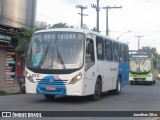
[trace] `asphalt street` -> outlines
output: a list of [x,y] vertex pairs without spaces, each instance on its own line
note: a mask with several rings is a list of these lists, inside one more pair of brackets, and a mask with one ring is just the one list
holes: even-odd
[[[14,95],[0,96],[0,111],[52,111],[142,111],[140,112],[147,111],[151,112],[154,111],[160,111],[160,81],[155,83],[157,84],[151,85],[144,84],[138,85],[127,85],[126,87],[122,88],[122,93],[119,95],[111,95],[107,93],[103,94],[101,99],[98,101],[91,101],[86,97],[66,97],[60,96],[55,99],[55,100],[51,101],[47,101],[44,97],[43,95],[20,94]],[[77,117],[60,117],[61,116],[60,114],[59,117],[55,117],[51,118],[32,118],[35,119],[41,120],[48,119],[54,119],[59,120],[63,119],[74,120],[81,120],[85,119],[90,120],[95,120],[99,119],[104,120],[108,119],[109,120],[155,120],[159,118],[155,117],[117,117],[119,116],[111,117],[82,117],[84,116]],[[14,119],[22,119],[20,118],[10,118],[11,120]],[[27,118],[22,118],[25,119],[29,119]],[[61,114],[63,116],[63,112]]]

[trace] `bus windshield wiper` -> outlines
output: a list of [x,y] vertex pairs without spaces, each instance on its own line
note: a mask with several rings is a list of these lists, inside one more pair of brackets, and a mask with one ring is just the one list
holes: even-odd
[[66,69],[63,58],[62,57],[58,50],[58,45],[57,48],[57,52],[58,58],[60,61],[62,65],[63,69]]
[[134,60],[136,64],[136,65],[138,68],[136,69],[139,69],[135,71],[138,72],[140,71],[140,62],[141,61],[137,62],[137,59],[134,58]]
[[40,68],[46,59],[46,55],[47,57],[49,47],[49,43],[48,43],[46,51],[45,50],[43,54],[42,52],[42,57],[38,66],[38,68],[39,66]]

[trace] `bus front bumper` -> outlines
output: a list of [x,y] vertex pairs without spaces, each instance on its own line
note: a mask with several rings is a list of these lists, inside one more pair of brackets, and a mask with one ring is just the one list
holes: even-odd
[[26,93],[35,94],[43,94],[56,95],[60,95],[75,96],[84,96],[84,93],[82,87],[83,89],[81,82],[79,85],[78,83],[73,85],[72,84],[62,85],[49,85],[43,84],[33,83],[27,80],[26,81]]

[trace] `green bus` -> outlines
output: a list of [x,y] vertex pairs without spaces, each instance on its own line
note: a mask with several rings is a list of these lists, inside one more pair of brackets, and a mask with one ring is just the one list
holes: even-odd
[[153,55],[152,54],[136,53],[134,54],[130,54],[129,57],[130,72],[129,73],[129,81],[131,85],[136,84],[138,84],[142,82],[149,83],[151,85],[155,83],[156,77],[156,72],[154,63],[155,59]]

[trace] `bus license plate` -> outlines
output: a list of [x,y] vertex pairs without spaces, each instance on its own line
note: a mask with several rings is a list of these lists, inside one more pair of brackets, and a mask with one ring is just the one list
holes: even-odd
[[47,89],[45,90],[50,91],[55,91],[56,89],[56,87],[49,86],[45,88]]

